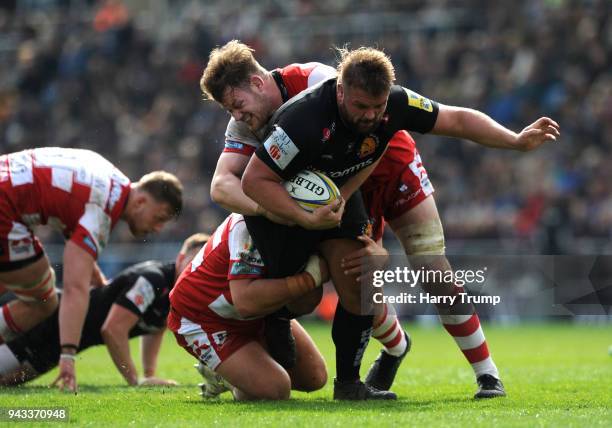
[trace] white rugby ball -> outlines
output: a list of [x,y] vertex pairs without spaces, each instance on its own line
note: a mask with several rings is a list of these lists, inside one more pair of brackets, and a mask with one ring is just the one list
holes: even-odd
[[319,171],[303,170],[291,179],[284,182],[285,188],[293,199],[305,210],[311,212],[319,207],[327,205],[336,200],[340,195],[340,191],[334,182],[323,173]]

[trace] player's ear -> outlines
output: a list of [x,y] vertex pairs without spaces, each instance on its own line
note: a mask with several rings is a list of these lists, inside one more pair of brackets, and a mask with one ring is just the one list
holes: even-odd
[[264,81],[262,77],[260,75],[256,74],[252,74],[249,80],[251,85],[259,91],[262,91],[264,85]]
[[337,91],[336,89],[337,95],[337,99],[338,103],[343,103],[344,99],[344,87],[342,83],[338,81],[337,84]]
[[137,193],[135,198],[136,206],[140,207],[146,204],[150,197],[146,192],[142,191],[141,191]]

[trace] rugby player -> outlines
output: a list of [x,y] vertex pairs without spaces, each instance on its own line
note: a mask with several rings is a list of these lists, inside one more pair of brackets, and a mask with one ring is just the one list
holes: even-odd
[[[106,287],[92,288],[89,293],[89,307],[85,320],[78,353],[92,346],[105,344],[117,369],[130,386],[160,385],[165,386],[177,385],[175,381],[156,378],[157,359],[163,338],[169,306],[168,295],[177,277],[208,239],[208,235],[200,233],[191,236],[184,241],[174,263],[165,263],[157,261],[149,261],[137,264],[122,271]],[[24,334],[5,344],[0,345],[0,385],[13,386],[32,380],[56,367],[61,352],[59,342],[58,309],[51,316]],[[130,354],[129,338],[141,336],[143,376],[139,378],[134,362]]]
[[[328,277],[326,265],[318,256],[311,255],[303,272],[280,279],[264,279],[265,266],[249,235],[242,215],[232,213],[216,230],[209,241],[194,258],[189,267],[183,271],[170,295],[171,310],[168,319],[168,328],[173,331],[179,345],[196,358],[208,371],[213,372],[229,383],[236,400],[270,399],[277,400],[290,398],[290,390],[312,391],[322,388],[328,379],[323,358],[306,331],[293,319],[292,326],[296,342],[297,358],[295,366],[286,370],[275,361],[266,350],[263,338],[263,316],[272,312],[310,291],[319,287]],[[198,370],[206,377],[204,370]]]
[[[292,64],[286,67],[270,71],[265,70],[255,59],[250,48],[237,41],[231,41],[221,48],[213,51],[201,82],[203,92],[212,98],[207,86],[215,79],[214,75],[228,72],[222,68],[236,66],[248,69],[248,73],[239,77],[246,81],[232,88],[232,93],[235,103],[239,103],[240,107],[229,121],[226,132],[225,147],[218,161],[211,187],[211,198],[228,210],[246,215],[262,215],[278,223],[286,223],[286,221],[264,210],[241,191],[240,178],[250,157],[261,144],[263,127],[277,108],[283,103],[306,88],[336,75],[336,69],[320,63]],[[402,329],[391,307],[383,312],[388,315],[376,320],[381,332],[377,337],[385,347],[385,352],[393,357],[395,371],[410,348],[410,338]],[[266,331],[270,353],[284,366],[286,358],[279,355],[283,350],[277,350],[278,328],[269,328],[276,318],[268,318]],[[319,300],[314,298],[312,307],[304,306],[303,313],[310,313]],[[291,310],[290,315],[300,315],[297,311]],[[372,251],[385,251],[380,247]]]
[[[414,154],[408,165],[423,189],[409,191],[403,177],[392,177],[396,180],[385,189],[374,181],[369,191],[374,190],[382,206],[369,205],[370,210],[375,209],[374,214],[388,213],[397,218],[394,229],[402,241],[409,255],[422,254],[443,254],[444,248],[442,231],[433,198],[427,198],[433,190],[416,152],[413,148]],[[467,109],[438,105],[404,88],[402,92],[406,106],[413,110],[422,110],[421,116],[429,114],[434,119],[429,128],[420,130],[472,139],[486,146],[530,150],[549,140],[554,140],[558,135],[558,126],[548,118],[541,118],[517,135],[499,125],[483,114]],[[480,387],[477,397],[503,395],[503,387],[498,380],[497,371],[488,353],[478,320],[473,308],[461,308],[459,317],[448,312],[448,308],[440,308],[442,321],[461,347],[475,369]],[[384,125],[388,140],[390,113],[385,111],[387,98],[384,93],[375,101],[382,101],[377,105],[364,103],[363,95],[371,97],[365,101],[374,101],[371,93],[355,93],[351,89],[345,90],[339,83],[338,100],[341,114],[346,123],[364,137],[356,151],[357,159],[378,146],[380,136],[366,131],[376,131],[377,125]],[[309,138],[324,143],[331,138],[324,138],[330,130],[336,131],[336,121],[330,120],[325,123],[318,123],[313,127],[319,135],[309,134],[301,141],[305,142]],[[391,197],[393,193],[407,193],[400,196],[401,205],[406,205],[411,199],[420,198],[408,213],[393,208],[388,204],[397,202]],[[367,165],[366,161],[340,171],[329,171],[332,177],[347,175]],[[382,364],[383,354],[368,376],[368,380],[375,380]],[[234,90],[227,94],[222,93],[221,100],[231,112],[231,100]],[[448,284],[446,288],[434,287],[444,293],[455,293],[454,284]],[[276,179],[280,180],[279,162],[275,162],[277,170]],[[311,121],[304,124],[302,116],[302,128],[312,126]],[[404,133],[407,141],[414,146],[408,134]],[[293,126],[297,128],[297,118],[293,117]],[[311,114],[319,119],[325,114]],[[361,50],[361,55],[366,54],[368,50]],[[296,156],[301,147],[291,155]],[[364,85],[356,92],[363,92]],[[308,104],[300,101],[293,104]],[[243,184],[248,182],[246,175]],[[280,211],[272,214],[282,215]],[[403,130],[397,127],[395,132]],[[279,206],[275,198],[274,205]],[[382,172],[390,170],[381,168]],[[396,102],[396,107],[402,104]]]
[[0,156],[0,285],[17,296],[17,300],[4,305],[0,313],[0,337],[6,343],[53,313],[58,304],[55,288],[55,275],[39,241],[31,230],[35,225],[47,224],[61,231],[67,239],[63,255],[64,265],[63,278],[64,292],[59,315],[61,353],[58,386],[73,391],[77,388],[73,355],[79,348],[80,335],[88,305],[88,291],[90,284],[103,285],[105,281],[95,261],[105,246],[111,231],[120,219],[126,221],[133,236],[140,236],[161,230],[164,224],[179,214],[182,206],[182,185],[176,177],[164,171],[151,172],[134,184],[108,161],[98,154],[88,150],[60,148],[39,148]]

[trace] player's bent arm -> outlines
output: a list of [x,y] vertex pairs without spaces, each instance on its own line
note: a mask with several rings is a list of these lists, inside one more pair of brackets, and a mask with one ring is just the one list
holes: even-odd
[[290,196],[281,183],[284,180],[278,175],[256,156],[252,156],[247,166],[241,181],[243,191],[249,197],[266,210],[282,218],[286,218],[300,225],[308,224],[308,212],[304,211]]
[[257,209],[258,205],[242,191],[240,179],[249,161],[250,157],[239,153],[223,152],[217,162],[216,169],[213,176],[211,186],[211,197],[214,202],[231,212],[252,216],[258,215]]
[[439,112],[434,126],[431,133],[441,135],[472,140],[477,143],[492,148],[509,149],[523,151],[530,151],[549,141],[554,141],[560,136],[558,124],[551,119],[542,117],[524,129],[518,134],[506,128],[484,113],[471,109],[439,104]]
[[157,361],[165,330],[164,328],[158,332],[141,336],[141,356],[143,371],[144,378],[150,378],[155,376],[157,365]]
[[89,288],[94,268],[94,258],[86,251],[70,240],[67,241],[64,249],[63,260],[64,271],[63,274],[63,295],[60,304],[59,314],[60,344],[69,344],[78,346],[80,341],[82,329],[89,304]]
[[105,343],[112,360],[120,373],[130,385],[138,385],[138,377],[135,365],[130,353],[129,342],[129,332],[136,324],[139,318],[136,314],[117,304],[113,304],[100,331],[102,337]]
[[319,208],[313,214],[302,209],[291,197],[282,184],[282,178],[278,175],[256,156],[252,156],[243,176],[242,181],[242,188],[244,192],[265,210],[282,219],[286,219],[307,229],[328,229],[337,226],[340,222],[342,215],[342,200],[335,205],[330,205]]
[[347,201],[357,189],[361,186],[374,170],[384,155],[384,154],[373,164],[365,168],[347,180],[344,185],[341,186],[340,191],[342,197]]
[[303,273],[280,279],[238,279],[229,281],[230,289],[234,306],[240,315],[245,318],[264,316],[271,313],[304,294],[321,285],[330,278],[325,260],[313,254],[309,259]]

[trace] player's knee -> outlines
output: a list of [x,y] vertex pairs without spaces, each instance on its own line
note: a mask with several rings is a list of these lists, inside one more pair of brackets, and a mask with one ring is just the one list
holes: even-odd
[[256,399],[265,400],[286,400],[290,398],[291,385],[291,381],[288,374],[283,370],[278,373],[277,375],[269,377],[267,382],[259,388],[258,394],[252,394],[258,398]]
[[433,256],[445,254],[445,240],[442,225],[438,217],[426,222],[405,225],[394,230],[396,235],[400,241],[405,251],[408,256]]
[[361,314],[361,296],[360,291],[358,286],[352,287],[358,291],[353,290],[349,292],[338,292],[339,298],[339,302],[347,312],[354,314]]
[[35,311],[43,315],[51,315],[58,305],[58,298],[56,290],[56,278],[54,270],[50,268],[37,280],[27,285],[10,285],[9,287],[16,295],[20,301],[29,306]]
[[305,392],[311,392],[316,391],[322,388],[326,385],[328,379],[328,375],[324,362],[323,364],[317,365],[314,369],[310,371],[309,376],[308,382],[305,386]]
[[333,277],[333,282],[337,292],[339,300],[344,308],[348,311],[356,314],[360,312],[361,306],[361,289],[356,282],[355,277],[342,274],[340,278]]

